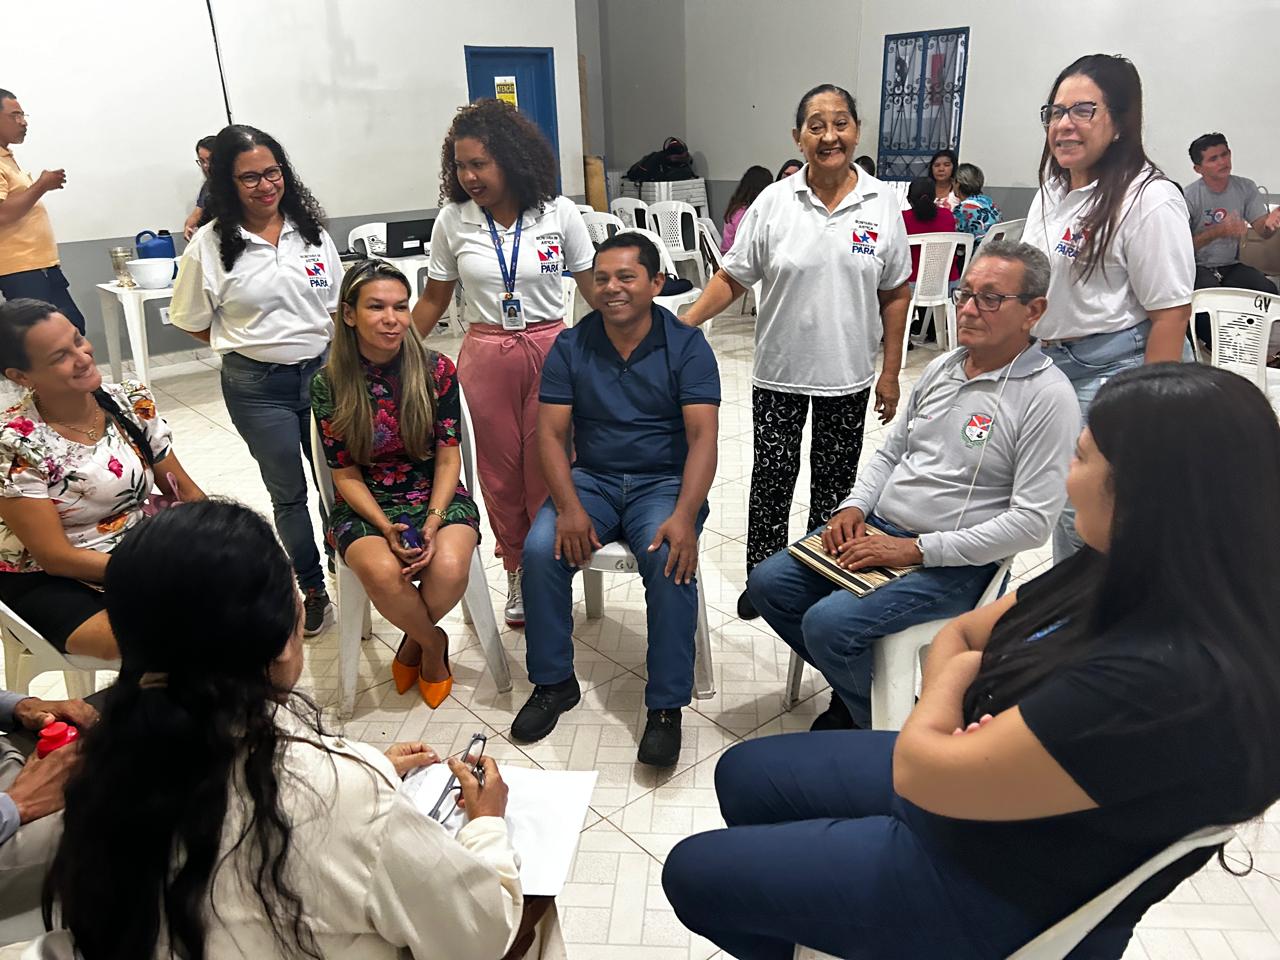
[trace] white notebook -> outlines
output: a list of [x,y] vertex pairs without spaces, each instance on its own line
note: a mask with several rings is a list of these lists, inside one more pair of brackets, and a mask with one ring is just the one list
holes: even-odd
[[[557,896],[566,882],[598,772],[551,771],[502,764],[499,771],[509,790],[506,820],[512,845],[519,856],[521,885],[525,895]],[[425,815],[429,815],[449,777],[448,765],[439,763],[418,770],[408,777],[401,788]],[[455,835],[467,821],[464,812],[456,810],[444,822],[445,828]],[[447,800],[442,810],[452,803]]]

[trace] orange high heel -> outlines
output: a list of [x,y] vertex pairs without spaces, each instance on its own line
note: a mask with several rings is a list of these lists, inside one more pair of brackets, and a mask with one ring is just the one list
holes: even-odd
[[420,675],[420,665],[413,666],[402,663],[398,658],[400,651],[408,639],[407,634],[403,634],[402,639],[391,665],[392,674],[397,693],[403,695],[412,687]]
[[[427,681],[422,679],[419,672],[417,683],[420,694],[425,703],[432,709],[438,708],[450,694],[453,686],[453,678],[450,670],[450,674],[444,681]],[[447,633],[437,626],[438,631],[445,637],[445,648],[444,663],[448,671],[448,647],[449,639]]]

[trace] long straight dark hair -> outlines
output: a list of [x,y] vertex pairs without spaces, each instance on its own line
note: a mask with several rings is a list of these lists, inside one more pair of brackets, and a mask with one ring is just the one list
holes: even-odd
[[[1105,555],[1086,549],[1047,574],[1035,602],[1016,603],[994,627],[978,676],[964,698],[966,718],[988,712],[993,694],[997,710],[1012,705],[1061,666],[1083,659],[1106,631],[1127,623],[1199,644],[1216,663],[1240,737],[1233,747],[1247,755],[1249,778],[1242,819],[1257,815],[1280,794],[1280,755],[1269,736],[1253,734],[1280,728],[1280,607],[1275,596],[1280,579],[1280,551],[1274,545],[1280,526],[1280,425],[1259,388],[1237,374],[1201,365],[1162,362],[1122,373],[1105,383],[1089,411],[1089,428],[1098,449],[1110,464],[1114,511],[1110,545]],[[1030,644],[1032,635],[1064,620],[1062,626]]]
[[300,896],[292,885],[291,825],[283,807],[281,755],[286,739],[275,723],[275,710],[292,710],[318,735],[321,724],[313,702],[274,686],[268,670],[297,628],[296,588],[290,564],[267,521],[240,504],[208,500],[179,505],[135,526],[113,552],[105,577],[105,606],[122,654],[122,676],[108,694],[99,723],[84,732],[80,765],[67,787],[63,834],[45,885],[45,925],[52,929],[55,909],[85,960],[132,960],[154,956],[162,937],[183,960],[201,960],[205,955],[211,889],[220,861],[231,783],[242,783],[246,816],[233,846],[248,872],[238,879],[259,898],[282,956],[320,957]]
[[754,164],[745,173],[739,182],[725,209],[724,218],[726,220],[739,209],[748,208],[765,188],[774,182],[773,176],[768,169]]
[[[1086,236],[1074,266],[1083,280],[1089,279],[1105,258],[1121,222],[1128,212],[1123,203],[1131,183],[1146,170],[1138,192],[1157,180],[1168,179],[1146,154],[1142,141],[1143,99],[1141,79],[1133,63],[1121,56],[1094,54],[1081,57],[1065,68],[1054,81],[1046,103],[1053,104],[1062,81],[1072,76],[1086,76],[1100,88],[1116,127],[1118,139],[1109,145],[1096,165],[1097,183],[1093,199],[1085,210],[1081,226]],[[1039,168],[1039,184],[1042,192],[1048,180],[1069,187],[1070,175],[1053,157],[1047,130]]]

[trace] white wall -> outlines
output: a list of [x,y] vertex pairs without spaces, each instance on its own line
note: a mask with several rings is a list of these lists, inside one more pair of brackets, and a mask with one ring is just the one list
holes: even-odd
[[684,25],[685,0],[599,0],[599,18],[602,48],[607,168],[625,170],[648,153],[659,149],[668,136],[687,138],[685,30]]
[[1134,62],[1144,82],[1145,144],[1149,155],[1173,178],[1185,184],[1195,177],[1186,152],[1189,142],[1204,131],[1225,132],[1233,149],[1235,172],[1280,191],[1280,156],[1274,148],[1278,85],[1266,64],[1266,39],[1280,35],[1280,5],[1273,0],[1230,0],[1209,4],[1195,0],[1078,0],[1068,8],[1023,0],[895,0],[891,3],[865,0],[857,90],[866,109],[863,144],[870,148],[878,132],[879,89],[885,34],[968,25],[971,31],[971,57],[962,128],[961,158],[982,166],[988,183],[1003,186],[1034,186],[1044,134],[1037,115],[1058,72],[1079,56],[1097,52],[1124,54]]
[[[194,162],[194,144],[201,136],[215,132],[227,123],[205,4],[167,0],[130,0],[128,7],[99,0],[46,0],[38,7],[27,6],[26,39],[6,42],[0,69],[0,86],[13,91],[32,118],[26,143],[14,148],[23,169],[66,168],[67,186],[43,199],[60,243],[133,234],[141,230],[180,225],[193,205],[202,177]],[[100,279],[111,276],[104,250]]]
[[707,161],[698,165],[698,173],[711,180],[737,181],[752,163],[776,170],[789,157],[799,156],[791,136],[796,106],[803,93],[819,83],[835,83],[855,91],[861,30],[860,0],[712,0],[690,0],[685,9],[688,140],[691,149]]
[[464,51],[466,45],[552,47],[554,51],[559,142],[564,193],[572,195],[583,193],[582,145],[574,0],[487,0],[482,4],[383,2],[373,6],[311,0],[277,0],[268,7],[273,29],[263,29],[268,8],[259,0],[213,0],[233,119],[268,130],[286,147],[304,180],[331,216],[380,213],[437,206],[441,143],[457,107],[468,100]]

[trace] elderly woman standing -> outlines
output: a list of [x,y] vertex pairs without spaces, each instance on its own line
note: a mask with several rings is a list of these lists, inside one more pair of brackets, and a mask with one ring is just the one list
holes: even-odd
[[[762,282],[753,376],[754,462],[751,483],[746,570],[786,546],[788,518],[799,468],[802,433],[812,397],[811,493],[808,530],[821,526],[854,484],[871,388],[875,381],[876,409],[884,423],[892,419],[897,406],[910,266],[905,230],[895,195],[881,182],[852,164],[860,133],[855,100],[846,90],[826,83],[807,92],[799,103],[793,137],[807,161],[798,173],[765,189],[751,206],[722,268],[682,319],[696,326],[720,313],[753,284]],[[738,615],[748,619],[758,616],[745,591],[738,600]],[[875,357],[883,336],[884,358],[880,378],[875,376]]]

